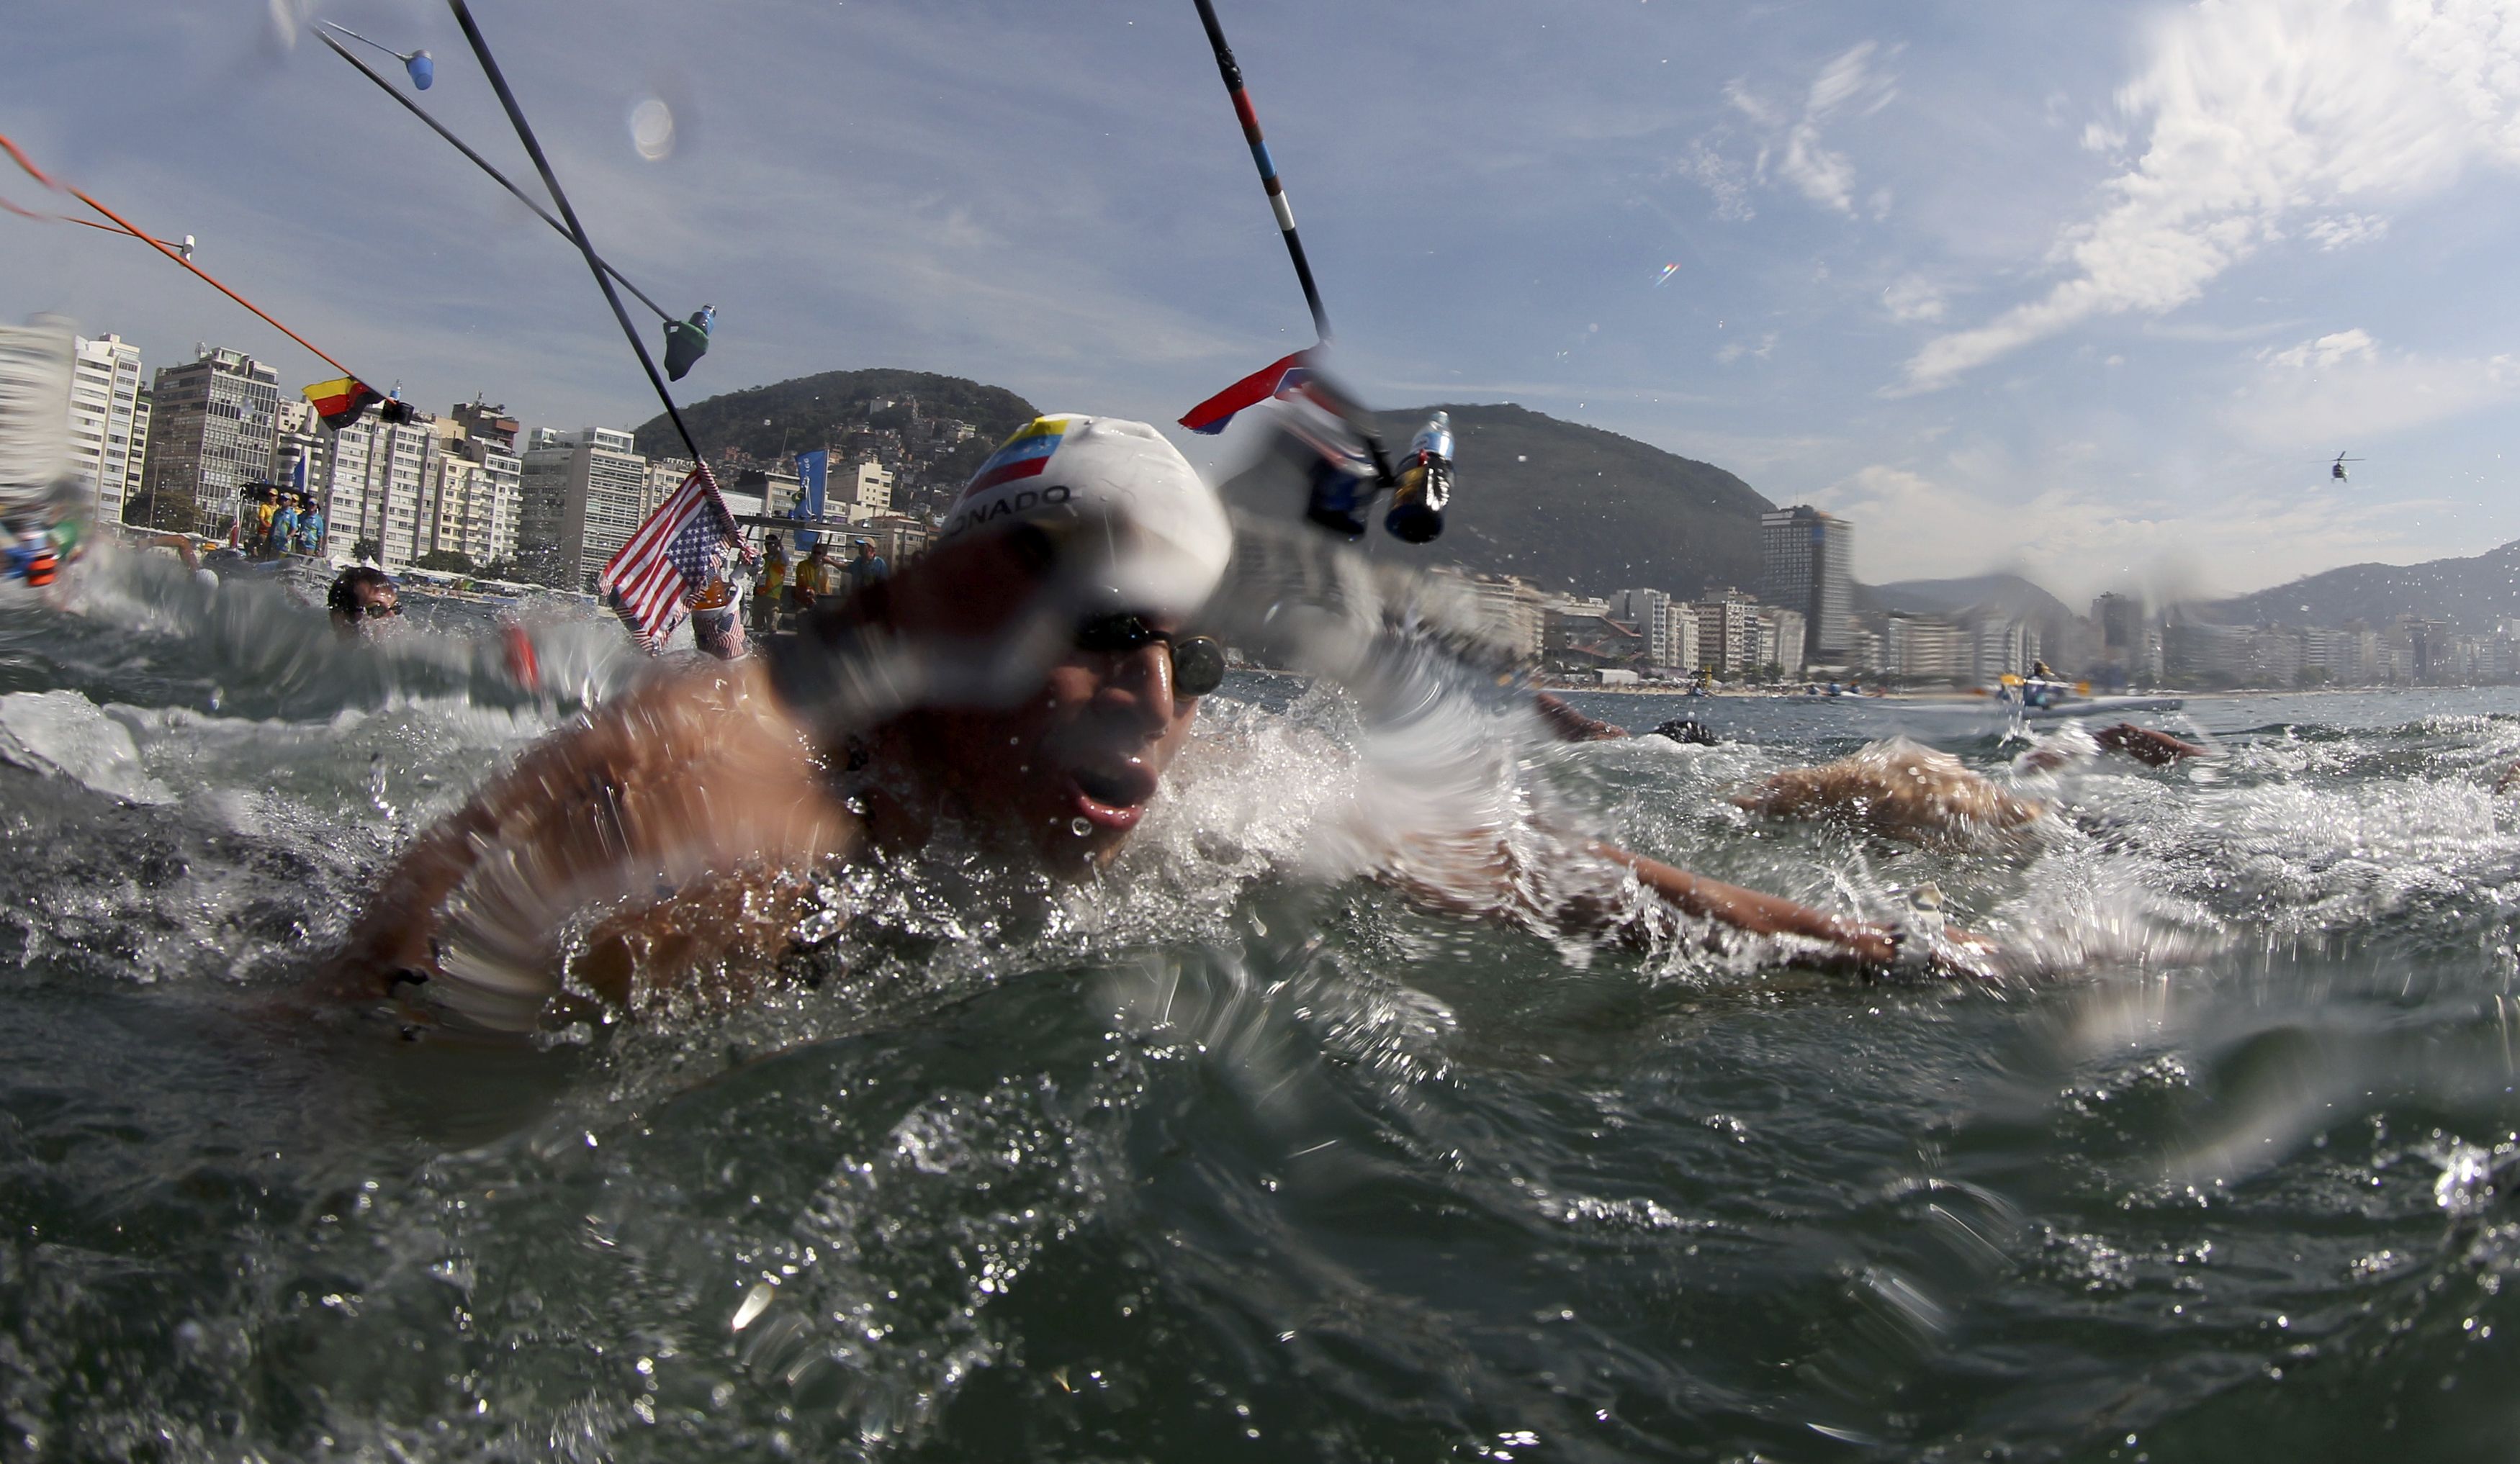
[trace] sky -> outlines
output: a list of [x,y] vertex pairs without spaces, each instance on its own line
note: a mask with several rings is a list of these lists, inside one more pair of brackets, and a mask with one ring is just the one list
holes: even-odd
[[[1218,0],[1337,330],[1336,369],[1372,405],[1510,401],[1731,468],[1776,503],[1816,503],[1855,521],[1857,575],[1871,582],[2012,570],[2075,600],[2105,589],[2235,594],[2344,563],[2471,555],[2519,537],[2520,0],[2209,0],[2205,4],[1681,3],[1677,0]],[[1005,384],[1041,406],[1164,421],[1312,336],[1300,295],[1189,0],[621,0],[569,4],[476,0],[475,14],[600,250],[668,308],[718,307],[717,343],[681,390],[691,398],[836,368],[907,366]],[[436,409],[482,392],[535,425],[635,424],[654,402],[575,251],[318,43],[319,21],[435,56],[437,84],[416,99],[522,182],[532,171],[446,8],[420,0],[136,0],[35,6],[0,58],[0,128],[41,164],[160,235],[198,237],[198,261],[357,372]],[[336,373],[136,242],[0,212],[0,319],[50,311],[137,342],[153,369],[210,341],[253,351],[295,386]],[[0,196],[21,208],[77,207],[12,174]],[[1475,458],[1462,461],[1454,513],[1476,514]],[[1202,464],[1234,447],[1182,438]]]

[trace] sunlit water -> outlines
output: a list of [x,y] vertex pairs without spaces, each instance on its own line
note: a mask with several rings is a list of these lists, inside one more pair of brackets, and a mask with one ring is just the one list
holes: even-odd
[[[1415,733],[1331,688],[1247,678],[1229,685],[1119,868],[1069,890],[951,854],[835,877],[799,981],[743,1010],[683,1009],[519,1045],[400,1041],[375,1023],[312,1019],[288,1001],[400,842],[629,667],[582,610],[540,607],[555,700],[504,689],[475,655],[482,614],[434,610],[393,655],[344,650],[275,588],[193,592],[164,578],[90,588],[80,614],[0,605],[0,1454],[55,1458],[1610,1459],[2508,1457],[2514,1437],[2517,1104],[2520,801],[2490,790],[2520,750],[2520,693],[2504,690],[2200,700],[2164,722],[2219,743],[2223,758],[2159,773],[2115,759],[2021,785],[2062,807],[2020,845],[1928,848],[1750,820],[1727,800],[1761,777],[1905,729],[2002,777],[2026,744],[1993,724],[1876,704],[1578,696],[1585,709],[1640,729],[1687,711],[1740,740],[1551,746],[1519,713],[1440,691]],[[1423,909],[1357,872],[1364,829],[1427,817],[1422,801],[1477,804],[1508,829],[1594,828],[1687,866],[1872,915],[1926,881],[2007,953],[2002,981],[1862,984],[1683,939],[1639,949]]]

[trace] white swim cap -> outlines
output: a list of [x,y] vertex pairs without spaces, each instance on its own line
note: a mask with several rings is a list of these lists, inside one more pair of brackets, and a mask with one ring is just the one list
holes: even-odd
[[1010,437],[980,467],[954,505],[939,534],[940,547],[962,536],[1031,524],[1055,531],[1062,524],[1097,534],[1106,556],[1098,569],[1101,587],[1125,608],[1187,616],[1205,602],[1223,577],[1234,544],[1224,504],[1176,448],[1150,425],[1134,421],[1064,414],[1039,417]]

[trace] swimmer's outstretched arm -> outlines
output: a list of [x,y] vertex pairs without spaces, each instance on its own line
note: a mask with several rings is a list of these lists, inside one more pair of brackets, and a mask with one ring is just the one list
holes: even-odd
[[[1993,953],[1984,939],[1957,930],[1942,930],[1939,940],[1909,951],[1901,931],[1827,913],[1788,899],[1713,879],[1589,838],[1569,847],[1569,851],[1633,872],[1642,887],[1681,912],[1755,935],[1801,938],[1827,948],[1819,963],[1865,972],[1902,968],[1965,973],[1969,957]],[[1516,857],[1484,833],[1450,837],[1418,835],[1403,838],[1389,849],[1379,876],[1429,907],[1457,913],[1497,915],[1514,912],[1574,933],[1602,933],[1622,923],[1620,908],[1579,875],[1574,891],[1551,891],[1562,870],[1545,867],[1517,872]]]
[[1587,716],[1559,697],[1545,691],[1535,693],[1533,703],[1547,729],[1561,741],[1579,742],[1621,739],[1631,735],[1625,729]]
[[2211,749],[2156,730],[2142,728],[2131,723],[2122,723],[2094,733],[2094,739],[2101,748],[2123,752],[2153,767],[2165,766],[2184,758],[2210,756]]
[[[1593,854],[1631,870],[1643,886],[1685,913],[1726,924],[1753,935],[1791,936],[1813,940],[1838,949],[1847,963],[1866,969],[1888,969],[1901,963],[1902,936],[1889,928],[1826,913],[1787,899],[1719,881],[1597,841],[1588,846]],[[1977,938],[1948,931],[1945,938],[1965,949],[1983,947]]]
[[[809,737],[772,693],[756,662],[661,676],[540,743],[400,855],[322,980],[327,991],[350,998],[382,998],[402,981],[439,979],[452,943],[482,958],[486,950],[513,967],[557,960],[558,927],[576,912],[746,870],[790,870],[856,850],[861,826],[824,782]],[[514,981],[557,980],[557,971],[517,971]],[[615,920],[616,934],[635,939],[638,933]]]

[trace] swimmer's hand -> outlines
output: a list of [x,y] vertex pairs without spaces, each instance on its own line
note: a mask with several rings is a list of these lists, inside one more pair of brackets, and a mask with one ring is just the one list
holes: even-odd
[[1622,739],[1630,735],[1626,730],[1587,716],[1562,699],[1549,692],[1539,692],[1534,695],[1534,705],[1548,730],[1560,740],[1578,742]]
[[2094,739],[2102,748],[2123,752],[2150,766],[2166,766],[2185,758],[2211,755],[2207,747],[2181,739],[2168,733],[2128,723],[2122,723],[2094,733]]

